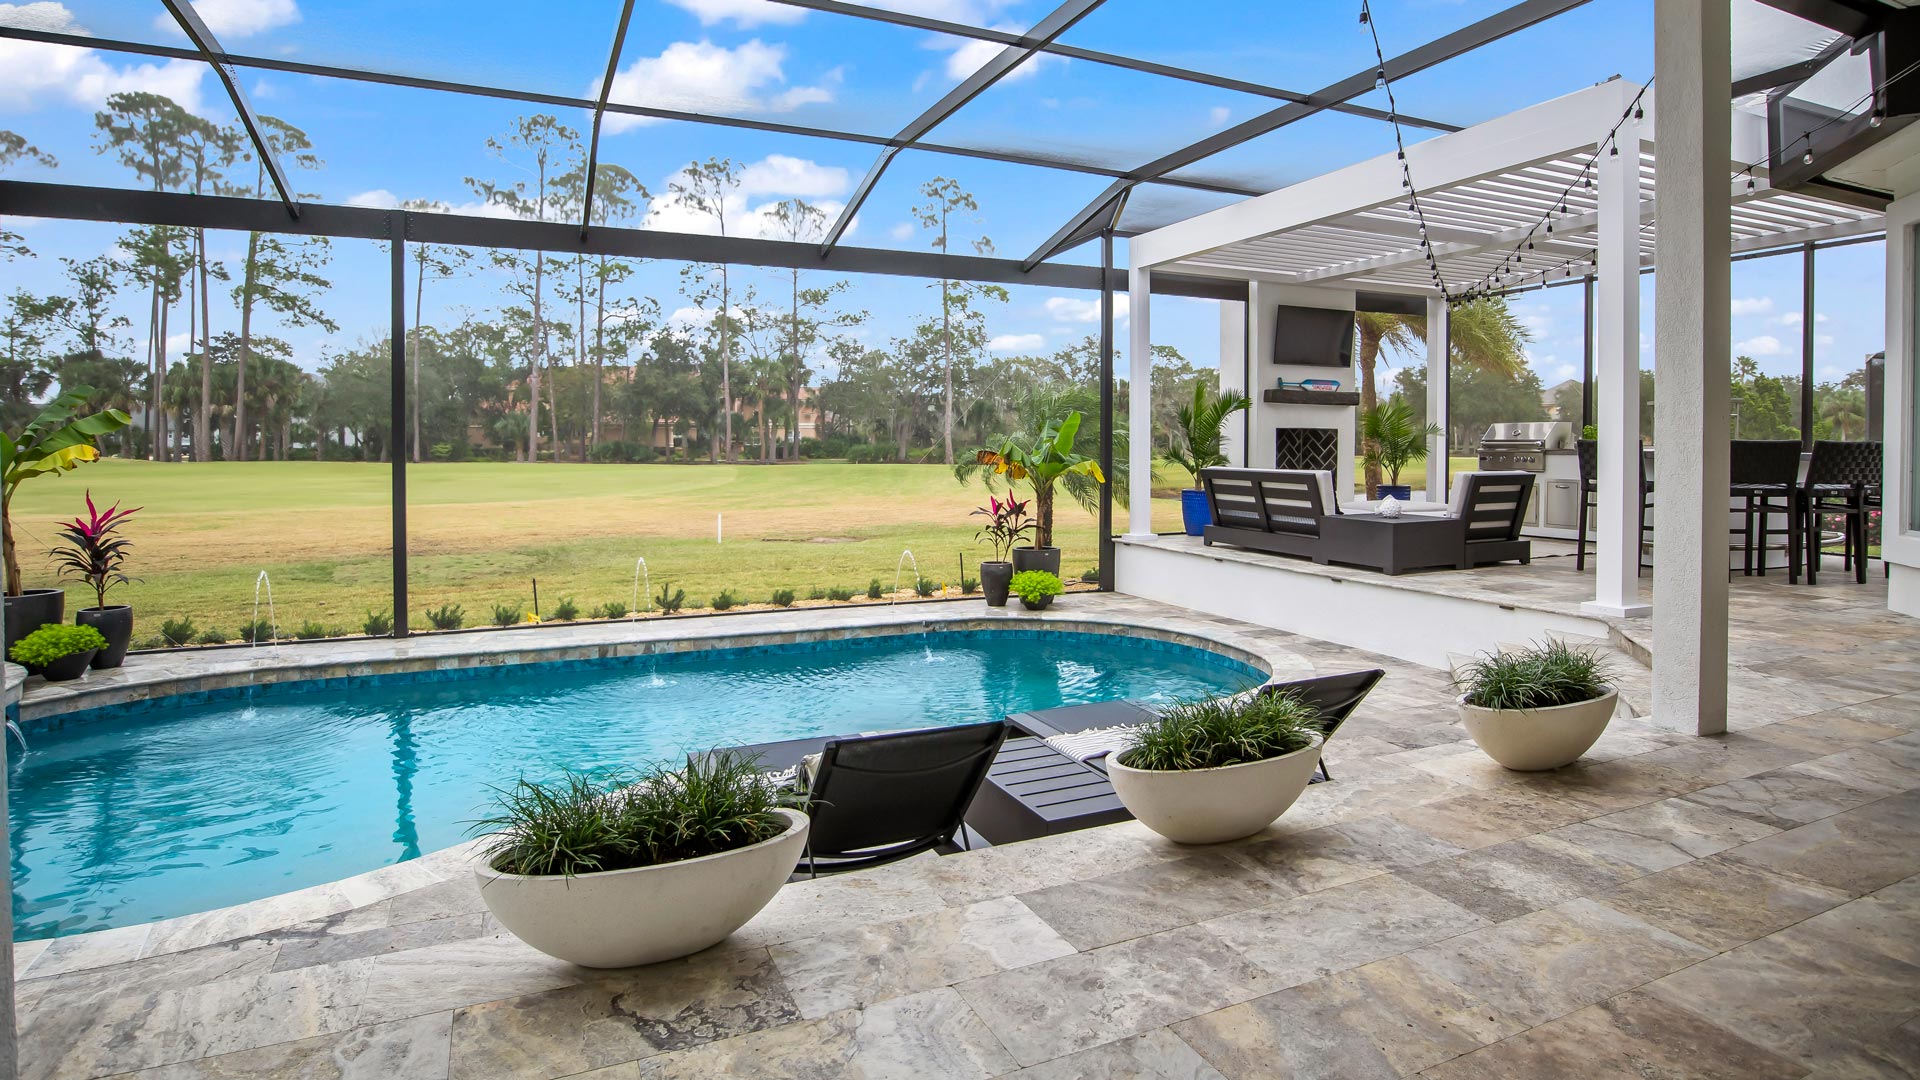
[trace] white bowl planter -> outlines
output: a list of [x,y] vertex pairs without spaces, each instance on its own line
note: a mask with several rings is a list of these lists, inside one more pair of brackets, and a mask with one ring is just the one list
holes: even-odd
[[1604,696],[1567,705],[1539,709],[1505,710],[1489,709],[1467,704],[1464,695],[1458,700],[1463,722],[1471,738],[1489,757],[1508,769],[1519,771],[1544,771],[1568,765],[1580,758],[1601,736],[1615,711],[1619,691],[1610,687]]
[[1259,832],[1289,808],[1306,788],[1319,761],[1323,740],[1317,737],[1311,746],[1277,757],[1228,766],[1191,770],[1144,770],[1127,767],[1111,754],[1107,760],[1107,772],[1121,802],[1141,823],[1172,841],[1188,844],[1213,844],[1242,838]]
[[677,862],[574,876],[528,876],[502,873],[483,865],[474,869],[485,905],[512,934],[541,952],[589,968],[617,968],[653,963],[685,956],[721,942],[769,903],[792,873],[802,854],[810,822],[804,814],[786,808],[778,811],[790,823],[782,834],[743,848]]

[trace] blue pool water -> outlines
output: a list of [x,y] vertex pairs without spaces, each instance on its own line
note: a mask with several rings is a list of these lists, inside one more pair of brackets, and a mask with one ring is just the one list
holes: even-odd
[[27,940],[104,929],[224,906],[354,875],[459,842],[488,807],[492,788],[527,777],[632,765],[720,745],[992,719],[1029,709],[1124,698],[1165,700],[1246,688],[1264,677],[1254,669],[1203,650],[1123,637],[1044,631],[981,631],[606,661],[552,664],[327,684],[285,684],[215,701],[96,710],[46,730],[29,729],[30,751],[13,751],[9,778],[16,934]]

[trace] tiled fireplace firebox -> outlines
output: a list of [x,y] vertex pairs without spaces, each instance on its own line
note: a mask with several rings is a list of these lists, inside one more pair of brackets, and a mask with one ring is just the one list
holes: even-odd
[[1338,431],[1333,428],[1283,428],[1276,429],[1276,469],[1335,471],[1338,453]]

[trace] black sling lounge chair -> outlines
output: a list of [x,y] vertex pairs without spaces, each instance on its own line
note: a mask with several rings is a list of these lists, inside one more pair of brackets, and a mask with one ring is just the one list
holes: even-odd
[[952,848],[957,835],[964,845],[963,818],[1007,734],[1005,721],[988,723],[830,740],[825,743],[809,789],[811,825],[805,855],[798,869],[812,875],[874,867],[942,847]]
[[[1261,690],[1262,694],[1293,693],[1319,710],[1324,740],[1329,741],[1385,674],[1382,669],[1368,669],[1337,675],[1311,678],[1270,685]],[[1315,782],[1331,779],[1323,749]]]

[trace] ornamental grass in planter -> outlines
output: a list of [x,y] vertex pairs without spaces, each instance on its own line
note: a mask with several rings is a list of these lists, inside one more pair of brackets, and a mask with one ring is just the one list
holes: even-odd
[[1538,771],[1562,767],[1579,759],[1602,735],[1617,705],[1618,690],[1608,682],[1605,660],[1594,651],[1555,640],[1519,649],[1487,654],[1457,669],[1454,676],[1463,723],[1476,744],[1500,765],[1518,771]]
[[679,770],[662,766],[600,782],[572,772],[549,784],[525,780],[499,792],[499,813],[474,825],[488,834],[476,872],[486,906],[510,932],[544,953],[587,967],[625,967],[682,957],[720,942],[761,910],[790,875],[802,854],[809,823],[788,789],[768,781],[752,758],[721,751]]
[[1239,839],[1257,833],[1285,812],[1304,791],[1318,764],[1323,737],[1318,709],[1294,693],[1273,693],[1206,699],[1175,704],[1137,732],[1131,745],[1107,760],[1108,774],[1121,801],[1136,818],[1159,834],[1180,843],[1207,844]]

